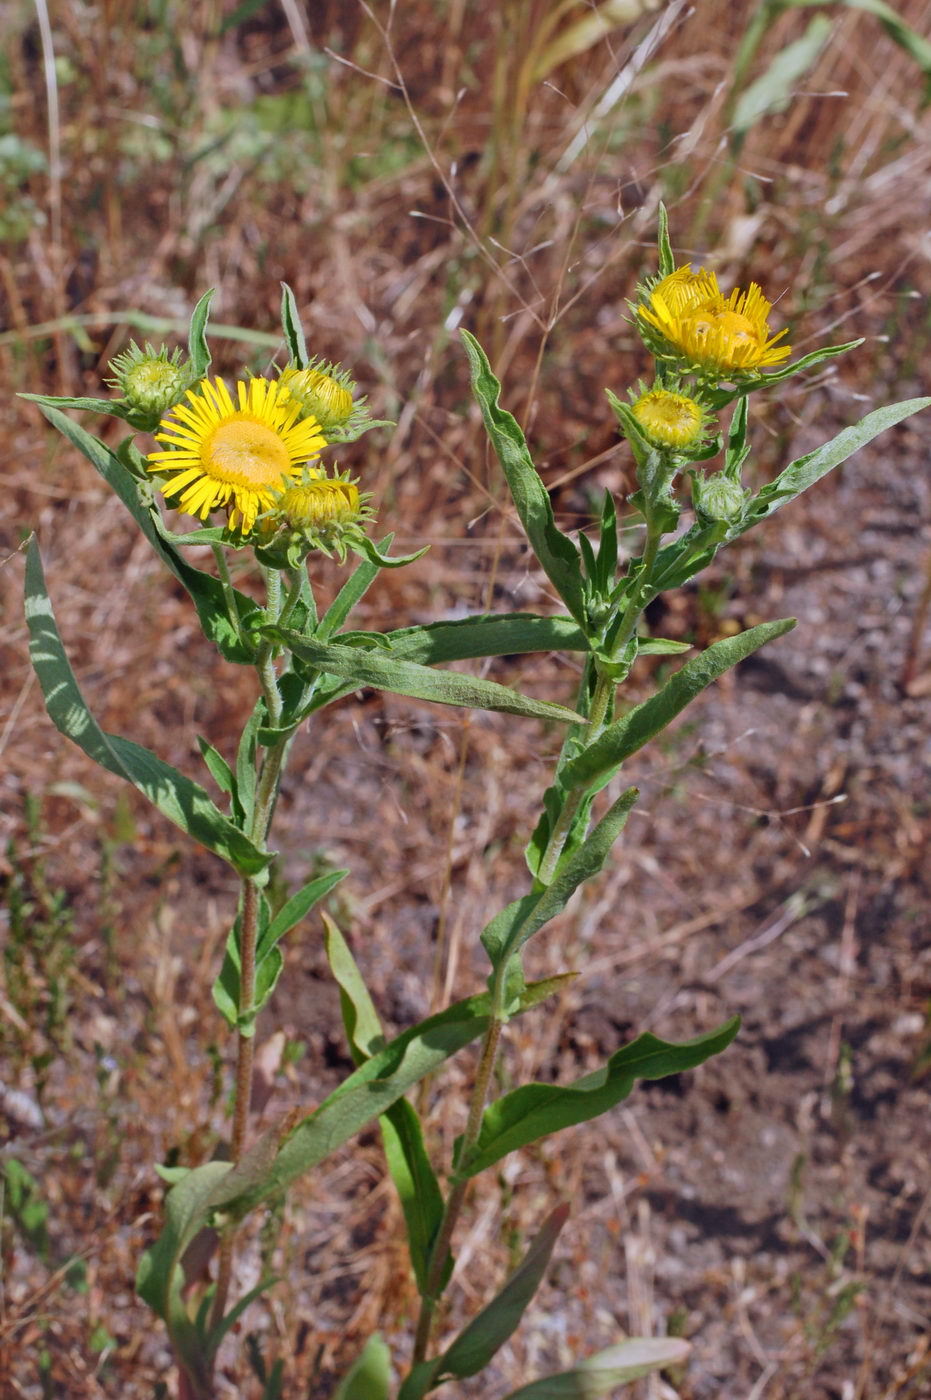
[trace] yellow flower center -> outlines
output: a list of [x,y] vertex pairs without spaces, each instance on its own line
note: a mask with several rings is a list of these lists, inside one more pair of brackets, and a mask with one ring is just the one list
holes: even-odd
[[703,310],[688,318],[691,329],[698,337],[706,337],[715,332],[720,335],[722,344],[731,350],[737,350],[745,346],[759,347],[762,343],[756,326],[745,316],[730,310],[715,311]]
[[206,438],[201,449],[201,461],[204,472],[215,480],[252,490],[278,486],[287,475],[292,461],[280,435],[265,424],[249,417],[237,415],[219,424]]
[[679,448],[690,445],[700,436],[702,425],[702,411],[698,404],[685,396],[662,390],[653,390],[641,396],[633,406],[632,412],[648,440],[656,446]]
[[144,361],[133,368],[126,377],[125,385],[128,394],[134,393],[143,395],[168,389],[172,390],[182,381],[182,376],[176,366],[164,361]]

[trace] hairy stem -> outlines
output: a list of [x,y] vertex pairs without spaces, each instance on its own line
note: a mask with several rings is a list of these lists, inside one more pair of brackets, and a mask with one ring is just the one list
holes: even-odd
[[[416,1365],[425,1359],[429,1345],[436,1309],[443,1290],[443,1279],[454,1231],[470,1184],[467,1178],[457,1175],[454,1179],[446,1202],[442,1219],[430,1252],[412,1356],[412,1365]],[[462,1170],[477,1140],[500,1041],[503,1019],[497,1007],[498,996],[495,996],[496,1007],[484,1038],[472,1093],[466,1129],[461,1140],[458,1167]]]

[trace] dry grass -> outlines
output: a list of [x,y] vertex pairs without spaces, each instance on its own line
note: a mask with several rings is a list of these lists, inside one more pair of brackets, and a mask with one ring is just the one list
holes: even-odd
[[[624,388],[643,368],[624,301],[651,255],[657,201],[666,199],[679,252],[713,262],[724,282],[752,276],[780,298],[797,347],[864,334],[867,344],[837,371],[760,408],[761,472],[882,399],[918,391],[927,359],[931,150],[916,66],[869,15],[830,5],[831,33],[786,110],[762,118],[733,153],[735,49],[757,7],[748,3],[641,4],[642,17],[556,63],[592,13],[581,3],[546,37],[550,2],[256,5],[238,20],[231,5],[56,7],[51,13],[7,0],[4,85],[15,142],[3,148],[0,363],[7,388],[97,394],[107,361],[139,327],[127,307],[179,330],[199,292],[216,285],[216,367],[264,366],[273,352],[279,279],[294,286],[314,350],[349,362],[392,432],[348,450],[403,548],[430,540],[427,559],[378,583],[363,618],[378,627],[478,609],[552,606],[527,557],[469,401],[456,327],[467,324],[487,343],[568,528],[586,523],[603,489],[631,489],[601,387]],[[536,974],[581,965],[586,976],[552,1017],[514,1027],[505,1074],[570,1076],[646,1024],[685,1037],[740,1009],[747,1030],[722,1064],[638,1096],[597,1130],[567,1133],[482,1185],[460,1242],[459,1316],[557,1195],[577,1205],[551,1288],[491,1378],[494,1392],[628,1331],[682,1327],[697,1344],[689,1376],[643,1386],[648,1400],[918,1400],[928,1393],[928,1087],[917,1072],[931,973],[925,941],[928,818],[921,721],[927,678],[914,632],[929,547],[924,438],[908,427],[719,569],[707,588],[669,600],[658,629],[706,642],[728,626],[796,610],[804,623],[793,639],[719,689],[698,723],[643,768],[644,810],[613,872],[536,952]],[[5,433],[8,505],[2,530],[4,872],[8,895],[0,1008],[3,1148],[41,1183],[50,1243],[4,1219],[0,1389],[12,1396],[147,1396],[171,1381],[165,1344],[131,1296],[133,1262],[156,1231],[160,1197],[151,1162],[208,1158],[223,1128],[224,1092],[209,989],[234,897],[227,876],[57,738],[26,665],[18,544],[36,527],[60,621],[88,699],[101,721],[193,772],[195,729],[228,750],[253,702],[251,675],[222,666],[90,467],[46,434],[34,411],[11,398]],[[300,742],[279,817],[286,879],[328,859],[354,869],[341,914],[387,1021],[400,1027],[483,976],[474,933],[520,879],[520,848],[556,736],[372,696],[336,709]],[[372,1327],[403,1337],[413,1298],[375,1139],[367,1137],[255,1237],[249,1270],[267,1253],[286,1280],[246,1320],[267,1355],[286,1359],[289,1395],[322,1395]],[[348,1066],[315,929],[298,936],[267,1027],[269,1110],[317,1100]],[[494,673],[539,693],[571,693],[571,663],[527,657]],[[432,1093],[433,1142],[447,1154],[459,1123],[466,1059]],[[750,79],[807,30],[811,12],[783,12],[766,31]],[[222,1395],[261,1393],[231,1351]],[[924,0],[898,0],[897,12],[931,38]],[[84,1292],[74,1292],[66,1262],[84,1259]],[[911,646],[909,695],[895,687]]]

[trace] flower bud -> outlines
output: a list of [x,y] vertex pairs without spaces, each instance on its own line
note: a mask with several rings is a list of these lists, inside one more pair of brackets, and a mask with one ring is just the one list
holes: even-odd
[[692,489],[693,503],[697,514],[704,520],[712,522],[733,523],[740,519],[743,514],[749,495],[737,482],[719,473],[709,477],[697,473],[693,475]]
[[130,411],[129,420],[135,426],[145,429],[155,428],[162,417],[182,400],[190,383],[190,375],[181,361],[181,350],[175,349],[170,355],[163,345],[157,351],[147,342],[143,350],[131,341],[130,349],[116,356],[109,366],[115,377],[108,382],[115,388],[119,389]]
[[286,368],[282,373],[280,382],[300,405],[302,419],[312,415],[320,424],[322,430],[328,438],[348,420],[353,413],[354,403],[353,391],[355,387],[347,372],[336,372],[336,366],[327,366],[331,372],[312,366],[304,369]]
[[705,426],[705,416],[701,405],[686,395],[659,388],[655,388],[644,393],[633,403],[631,411],[645,439],[653,446],[661,450],[682,452],[701,443]]

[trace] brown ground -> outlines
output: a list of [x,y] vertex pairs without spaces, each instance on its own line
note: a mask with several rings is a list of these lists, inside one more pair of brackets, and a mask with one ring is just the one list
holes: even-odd
[[[829,6],[835,27],[788,109],[755,125],[734,164],[720,145],[736,44],[755,6],[713,1],[651,15],[535,77],[522,115],[520,64],[549,7],[512,0],[491,20],[469,5],[402,4],[392,36],[414,115],[397,89],[384,42],[362,8],[255,9],[216,37],[217,9],[196,4],[160,23],[119,6],[52,16],[61,108],[62,182],[11,166],[0,356],[9,388],[98,393],[107,360],[129,336],[124,308],[181,317],[206,285],[218,285],[217,322],[273,331],[278,278],[293,284],[316,349],[352,362],[377,411],[399,425],[348,452],[402,548],[430,540],[430,555],[371,590],[361,625],[386,627],[482,609],[554,606],[528,559],[467,399],[463,359],[451,333],[462,318],[491,347],[512,408],[524,415],[565,528],[586,524],[602,489],[631,490],[600,386],[620,391],[643,370],[624,302],[649,259],[656,199],[666,197],[678,248],[716,256],[724,283],[758,277],[791,321],[794,345],[867,336],[840,369],[758,408],[758,480],[883,400],[925,392],[931,159],[916,67],[872,17]],[[650,1400],[918,1400],[931,1395],[928,863],[928,640],[919,627],[931,547],[931,501],[923,421],[888,435],[719,561],[702,584],[655,606],[654,630],[705,644],[735,627],[791,613],[800,627],[724,680],[633,767],[644,796],[612,867],[530,951],[534,976],[575,966],[584,974],[556,1007],[512,1026],[505,1082],[582,1074],[641,1028],[684,1039],[740,1011],[745,1025],[734,1047],[696,1073],[645,1088],[600,1123],[568,1132],[483,1178],[460,1236],[452,1321],[471,1313],[545,1212],[563,1197],[574,1206],[547,1285],[514,1341],[467,1395],[495,1395],[630,1333],[684,1332],[695,1344],[688,1371],[641,1388]],[[0,1305],[0,1393],[14,1397],[144,1397],[174,1386],[164,1335],[132,1297],[134,1261],[157,1231],[161,1193],[151,1163],[209,1158],[224,1124],[226,1045],[208,996],[235,896],[227,874],[52,730],[26,663],[18,543],[36,527],[58,616],[86,695],[100,720],[196,774],[195,731],[229,751],[253,700],[251,674],[224,666],[200,639],[189,608],[90,468],[14,401],[4,432],[9,471],[2,556],[4,883],[0,1144],[40,1184],[32,1213],[6,1189]],[[293,883],[327,861],[353,870],[335,905],[387,1023],[401,1029],[429,1009],[437,931],[442,930],[446,992],[465,996],[484,977],[476,930],[521,885],[521,851],[557,739],[536,725],[369,695],[334,708],[298,742],[278,815],[283,877]],[[324,1397],[369,1331],[380,1327],[404,1362],[413,1295],[376,1134],[367,1134],[251,1239],[239,1283],[256,1282],[265,1256],[284,1280],[249,1313],[223,1364],[222,1396],[261,1394],[243,1360],[246,1338],[287,1364],[285,1395]],[[319,1099],[349,1068],[314,920],[289,939],[287,974],[262,1026],[272,1113]],[[11,6],[7,84],[17,138],[48,152],[40,34],[32,10]],[[559,161],[593,103],[651,32],[658,45],[621,105],[564,170]],[[431,1090],[432,1137],[441,1161],[458,1132],[471,1062],[463,1055]],[[541,695],[571,696],[574,662],[526,657],[494,664],[488,673]],[[806,31],[807,13],[772,24],[751,77]],[[220,339],[217,368],[268,364],[256,342]],[[921,0],[900,0],[896,10],[931,38]],[[455,208],[441,182],[456,161]]]

